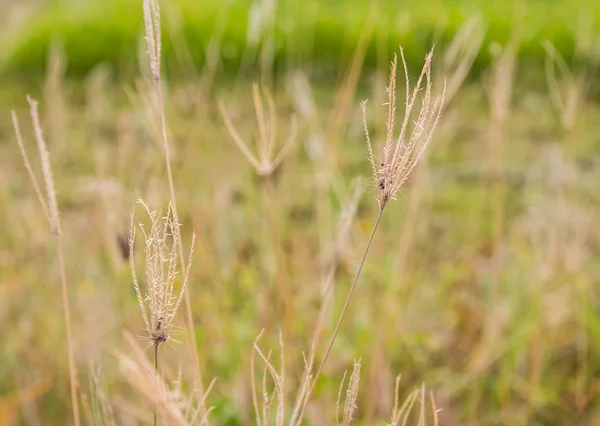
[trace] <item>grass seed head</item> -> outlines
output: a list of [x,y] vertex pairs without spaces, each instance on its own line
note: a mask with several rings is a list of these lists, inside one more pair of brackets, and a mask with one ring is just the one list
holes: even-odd
[[[426,56],[424,65],[415,87],[411,91],[407,65],[401,48],[401,57],[404,69],[406,89],[406,104],[404,116],[398,137],[394,137],[395,129],[396,103],[396,83],[397,57],[395,56],[391,64],[389,85],[386,89],[388,97],[388,115],[386,125],[386,138],[381,159],[377,159],[373,151],[366,119],[366,102],[362,101],[363,122],[369,154],[369,159],[372,169],[374,179],[377,185],[377,199],[381,209],[385,208],[390,201],[396,198],[398,192],[407,180],[423,154],[430,140],[439,121],[444,100],[445,88],[441,96],[434,100],[432,94],[431,62],[433,55],[433,50]],[[413,120],[415,113],[417,118],[409,129],[409,125]],[[417,103],[420,99],[420,106],[417,113]]]
[[192,238],[192,245],[181,289],[178,296],[175,295],[175,283],[179,274],[178,267],[180,242],[177,229],[180,225],[174,218],[171,203],[165,215],[161,216],[160,212],[153,211],[140,199],[140,203],[144,208],[150,219],[150,227],[147,231],[141,223],[139,227],[144,239],[146,291],[143,296],[137,277],[133,252],[135,237],[135,230],[132,213],[129,242],[132,277],[139,305],[151,345],[158,346],[167,342],[170,338],[176,315],[184,296],[188,281],[193,257],[195,233]]
[[256,118],[259,134],[257,145],[256,155],[251,147],[240,135],[233,124],[229,115],[223,103],[219,101],[218,105],[225,125],[231,137],[238,147],[244,156],[255,169],[259,176],[264,177],[270,176],[275,170],[280,165],[295,143],[297,138],[297,122],[296,117],[293,113],[290,118],[290,133],[288,139],[280,148],[276,148],[277,130],[277,114],[275,104],[271,94],[267,88],[263,88],[263,94],[268,106],[268,119],[265,113],[259,84],[253,83],[253,99]]

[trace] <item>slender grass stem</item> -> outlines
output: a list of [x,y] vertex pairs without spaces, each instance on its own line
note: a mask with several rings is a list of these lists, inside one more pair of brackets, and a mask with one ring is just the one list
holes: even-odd
[[348,309],[349,305],[351,299],[367,257],[368,253],[381,219],[384,209],[381,208],[378,215],[372,230],[370,236],[354,279],[347,296],[339,318],[337,324],[323,358],[320,364],[310,387],[307,393],[299,418],[300,419],[304,418],[304,413],[307,404],[314,390],[319,377],[329,356],[337,336],[341,327],[341,324]]
[[49,155],[42,131],[37,107],[38,102],[32,98],[27,98],[30,108],[30,114],[34,129],[46,191],[46,200],[43,196],[36,178],[31,167],[23,142],[16,114],[12,111],[12,120],[19,148],[22,155],[25,167],[29,174],[41,205],[49,223],[52,232],[56,239],[57,258],[61,284],[62,302],[66,333],[69,377],[73,419],[74,426],[80,426],[80,417],[78,401],[78,382],[73,343],[71,316],[64,255],[60,217]]
[[56,237],[57,241],[57,253],[59,266],[63,307],[66,330],[67,349],[68,355],[69,377],[70,385],[74,425],[80,426],[80,418],[77,392],[78,394],[78,386],[77,371],[74,356],[71,321],[71,317],[69,299],[66,278],[64,255],[62,240],[60,233],[57,233]]
[[[156,376],[157,380],[158,378],[158,346],[156,343],[154,346],[154,364]],[[157,420],[156,403],[153,408],[153,417],[154,423],[153,421],[154,426],[157,426]]]
[[[155,88],[158,99],[158,104],[161,127],[161,135],[165,152],[165,159],[169,188],[170,196],[173,212],[173,217],[176,223],[180,223],[178,214],[171,163],[171,154],[164,109],[163,94],[160,78],[155,78]],[[204,402],[204,398],[203,383],[199,358],[198,354],[194,327],[194,323],[188,287],[184,289],[184,300],[186,311],[186,318],[192,347],[192,351],[198,384],[199,398],[202,402],[200,406],[202,415],[206,414],[206,408]],[[181,271],[186,271],[185,259],[182,244],[178,244]],[[182,241],[180,226],[176,230],[179,241]]]

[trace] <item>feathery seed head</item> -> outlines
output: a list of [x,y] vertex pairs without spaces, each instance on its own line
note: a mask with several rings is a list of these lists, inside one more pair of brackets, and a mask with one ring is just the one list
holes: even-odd
[[150,210],[143,200],[137,200],[144,208],[150,219],[150,227],[147,231],[141,223],[139,226],[144,238],[146,290],[145,295],[142,294],[135,269],[134,255],[135,229],[132,212],[129,241],[130,255],[130,264],[135,291],[151,345],[157,346],[169,340],[175,317],[183,298],[188,281],[193,257],[195,233],[192,238],[192,245],[181,289],[177,297],[174,293],[175,282],[179,273],[177,267],[179,259],[178,254],[180,241],[178,235],[177,229],[180,225],[174,218],[171,203],[169,206],[165,216],[161,218],[161,213]]
[[350,377],[349,383],[346,392],[346,398],[344,406],[343,419],[342,425],[349,426],[352,422],[357,405],[358,393],[360,377],[361,361],[359,358],[359,360],[355,360],[352,373]]
[[[381,159],[377,160],[373,151],[366,120],[366,101],[361,102],[364,129],[369,153],[369,159],[372,169],[374,179],[377,185],[377,199],[381,209],[385,208],[390,201],[396,198],[398,192],[404,184],[417,164],[432,137],[439,120],[444,101],[445,87],[440,97],[432,101],[431,63],[433,54],[433,50],[426,56],[424,65],[418,80],[411,92],[407,66],[402,49],[400,49],[401,58],[403,63],[406,85],[406,103],[404,116],[398,137],[394,136],[396,105],[396,83],[397,55],[393,60],[390,67],[390,77],[389,84],[386,90],[388,97],[388,115],[386,125],[386,138]],[[421,103],[416,119],[409,129],[409,124],[412,120],[418,99]],[[426,91],[420,95],[422,87]]]
[[257,148],[257,154],[253,153],[249,145],[240,135],[235,128],[227,111],[223,103],[219,101],[219,109],[226,127],[232,138],[244,156],[252,165],[261,177],[269,177],[281,163],[296,141],[297,131],[297,124],[295,115],[292,114],[290,121],[291,130],[288,139],[284,145],[275,153],[277,118],[275,104],[269,90],[263,87],[263,93],[268,105],[268,120],[265,116],[259,85],[255,82],[253,85],[253,97],[255,113],[259,132]]
[[160,74],[161,42],[160,19],[160,12],[158,0],[144,0],[143,5],[143,9],[145,32],[145,38],[148,48],[148,53],[151,71],[155,80],[160,80]]

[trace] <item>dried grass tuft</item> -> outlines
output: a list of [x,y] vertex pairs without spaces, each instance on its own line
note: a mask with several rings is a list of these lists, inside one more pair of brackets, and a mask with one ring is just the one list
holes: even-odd
[[269,111],[268,118],[265,115],[264,108],[259,85],[255,82],[252,88],[255,113],[259,134],[257,145],[257,153],[255,154],[250,146],[240,135],[233,124],[229,115],[223,103],[219,101],[219,109],[225,125],[231,137],[244,156],[256,170],[261,177],[269,177],[282,162],[293,146],[297,138],[297,122],[296,117],[293,113],[290,118],[290,134],[286,142],[278,149],[276,148],[277,132],[277,117],[275,104],[270,92],[267,88],[262,88],[263,95],[267,102]]
[[[427,424],[426,415],[426,400],[425,385],[422,384],[421,389],[417,389],[411,392],[407,398],[403,402],[401,406],[399,406],[400,400],[399,392],[401,376],[397,376],[395,383],[394,404],[390,423],[386,424],[388,426],[406,426],[411,418],[412,410],[418,399],[419,403],[419,414],[417,422],[418,426],[424,426]],[[439,411],[436,406],[435,399],[431,390],[429,393],[429,400],[431,407],[431,417],[433,421],[433,426],[438,426],[439,420]]]
[[177,230],[180,225],[174,218],[172,207],[170,203],[165,215],[161,216],[160,212],[152,211],[140,198],[138,201],[144,208],[150,219],[150,227],[147,231],[143,224],[139,224],[144,240],[146,289],[145,294],[142,298],[142,292],[137,277],[134,258],[135,226],[133,226],[133,212],[131,216],[132,221],[129,240],[131,273],[139,305],[147,332],[150,345],[157,347],[169,341],[177,312],[183,299],[189,278],[194,252],[195,232],[192,238],[192,246],[179,295],[175,296],[175,283],[179,273],[178,269],[180,238]]
[[169,425],[186,426],[193,424],[204,425],[208,424],[208,414],[213,410],[209,407],[204,413],[206,398],[215,383],[213,379],[201,398],[199,389],[192,390],[189,396],[185,397],[181,389],[172,390],[159,375],[145,356],[141,348],[137,345],[133,336],[126,333],[125,337],[128,342],[130,350],[128,355],[118,352],[116,354],[121,371],[135,389],[155,406],[160,415]]
[[346,426],[350,425],[353,419],[354,414],[357,407],[356,400],[357,402],[360,377],[361,361],[360,359],[354,362],[353,371],[350,377],[349,383],[346,392],[346,397],[345,401],[344,410],[343,425]]
[[[406,81],[406,107],[399,135],[395,139],[396,99],[396,86],[397,56],[395,55],[390,67],[390,77],[389,84],[386,89],[388,96],[388,115],[386,125],[386,138],[381,159],[377,159],[373,151],[366,118],[366,101],[361,102],[363,121],[370,162],[374,179],[377,185],[377,198],[380,208],[384,209],[391,200],[395,199],[398,192],[408,179],[411,173],[417,164],[432,137],[440,118],[445,96],[445,86],[440,97],[433,101],[432,94],[431,63],[433,55],[433,50],[426,56],[424,65],[415,87],[411,90],[407,66],[402,49],[400,50]],[[416,119],[411,129],[409,128],[418,100],[422,101]],[[425,92],[419,96],[423,87]]]

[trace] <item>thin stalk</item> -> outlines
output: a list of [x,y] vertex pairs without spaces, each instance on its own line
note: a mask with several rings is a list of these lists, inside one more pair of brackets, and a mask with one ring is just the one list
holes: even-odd
[[[165,160],[174,221],[179,223],[177,206],[171,166],[171,156],[166,123],[162,89],[160,82],[160,78],[155,78],[155,87],[158,99],[158,106],[161,125],[161,134],[165,151]],[[204,396],[203,383],[194,330],[194,323],[189,293],[189,287],[185,287],[184,299],[186,310],[186,318],[192,346],[192,351],[198,384],[199,398],[201,402],[200,407],[202,415],[206,414],[206,409],[204,401]],[[178,244],[181,272],[186,270],[185,260],[182,244]],[[179,241],[182,241],[180,226],[176,230]]]
[[62,240],[60,232],[56,233],[57,245],[57,252],[61,284],[62,298],[66,330],[67,350],[68,354],[69,376],[74,424],[76,426],[80,426],[80,420],[79,407],[77,397],[78,384],[72,337],[71,317],[68,292],[66,277],[64,256]]
[[371,245],[380,222],[383,212],[383,208],[381,208],[378,215],[372,230],[358,269],[354,278],[336,326],[324,356],[319,366],[305,399],[300,415],[297,419],[302,419],[308,402],[315,388],[317,382],[331,351],[341,326],[341,324],[349,306],[350,301],[356,286],[359,278]]
[[266,271],[273,273],[268,273],[269,290],[276,298],[276,302],[269,313],[266,317],[271,322],[274,311],[279,310],[284,314],[284,327],[287,335],[288,316],[286,314],[286,298],[281,287],[276,284],[281,280],[278,279],[283,272],[282,268],[283,254],[281,247],[281,241],[279,233],[274,188],[273,189],[272,175],[266,175],[261,177],[261,189],[264,207],[263,223],[271,246],[271,252],[274,258],[274,270],[270,270],[268,261],[265,262]]
[[[158,378],[158,345],[154,344],[154,364],[156,376],[157,380]],[[157,425],[157,421],[156,404],[155,404],[153,408],[153,412],[154,426],[156,426]]]
[[62,238],[62,232],[54,182],[52,172],[49,155],[40,124],[36,100],[29,97],[27,99],[30,106],[30,113],[35,133],[35,138],[37,143],[46,192],[46,201],[43,197],[38,183],[33,172],[26,152],[23,143],[16,114],[12,111],[12,118],[18,145],[22,155],[25,167],[28,172],[50,226],[52,232],[56,238],[57,256],[60,277],[63,309],[65,323],[70,387],[74,426],[80,426],[80,418],[78,400],[78,383],[73,344],[71,317]]

